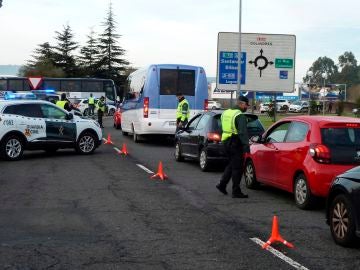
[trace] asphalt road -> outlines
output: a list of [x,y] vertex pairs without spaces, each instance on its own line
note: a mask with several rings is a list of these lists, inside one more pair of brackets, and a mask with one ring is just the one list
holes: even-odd
[[[41,151],[26,153],[23,160],[16,162],[0,161],[0,269],[267,269],[360,269],[359,248],[349,249],[337,246],[332,240],[329,229],[325,223],[323,203],[313,211],[298,210],[290,194],[266,187],[253,191],[243,187],[243,191],[249,195],[249,199],[233,199],[218,192],[214,187],[221,175],[220,169],[205,173],[200,171],[196,162],[175,162],[173,155],[174,149],[171,141],[160,138],[135,144],[130,137],[123,137],[120,131],[112,128],[111,118],[105,120],[104,138],[111,132],[113,145],[102,145],[92,156],[78,156],[71,150],[62,150],[51,156]],[[288,258],[282,259],[263,249],[251,239],[256,238],[265,241],[270,237],[273,215],[278,215],[281,235],[296,246],[293,250],[280,244],[273,246]],[[150,180],[152,174],[137,166],[142,165],[155,173],[159,161],[163,162],[164,171],[170,177],[166,181]],[[112,147],[121,148],[125,142],[130,153],[126,157],[118,154]]]

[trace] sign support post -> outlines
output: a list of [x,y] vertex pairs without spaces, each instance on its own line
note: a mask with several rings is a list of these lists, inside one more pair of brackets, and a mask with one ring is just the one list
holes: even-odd
[[241,29],[242,11],[242,0],[239,0],[239,38],[238,55],[238,78],[237,82],[238,86],[238,97],[241,93],[241,63],[242,59],[241,55]]

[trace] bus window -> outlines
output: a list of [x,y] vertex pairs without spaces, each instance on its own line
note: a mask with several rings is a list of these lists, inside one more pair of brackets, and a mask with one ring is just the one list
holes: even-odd
[[[9,79],[8,82],[8,90],[13,91],[29,91],[30,89],[31,88],[27,85],[24,85],[24,81],[26,80],[20,79]],[[27,86],[27,90],[25,87]]]
[[104,87],[106,98],[111,100],[114,101],[116,100],[115,93],[116,91],[114,90],[114,86],[109,83],[104,82]]
[[177,91],[177,70],[175,69],[160,69],[160,95],[176,95]]
[[82,83],[82,92],[104,92],[103,87],[103,82],[101,81],[87,81],[83,80]]
[[5,80],[0,80],[0,91],[6,91],[7,81]]
[[81,82],[80,80],[76,81],[68,81],[66,80],[61,82],[61,91],[64,92],[81,92]]
[[195,96],[195,70],[173,69],[160,69],[160,95],[176,95],[176,93],[180,92],[188,96]]
[[43,83],[43,88],[45,89],[49,89],[57,91],[60,90],[60,80],[47,80],[45,79]]
[[195,94],[195,71],[193,70],[179,70],[178,79],[178,92],[180,92],[185,95],[190,96],[194,96]]

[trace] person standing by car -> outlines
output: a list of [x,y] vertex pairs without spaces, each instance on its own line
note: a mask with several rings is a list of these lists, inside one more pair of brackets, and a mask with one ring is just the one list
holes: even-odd
[[226,187],[231,178],[233,183],[232,190],[232,198],[248,198],[248,195],[243,194],[240,187],[240,184],[243,173],[244,161],[244,153],[249,152],[249,140],[247,128],[247,120],[244,114],[249,106],[248,98],[240,95],[237,102],[237,107],[235,108],[224,111],[221,116],[222,131],[223,131],[221,140],[225,147],[229,160],[220,181],[216,186],[219,191],[226,195],[227,194]]
[[91,93],[89,98],[88,101],[89,112],[89,116],[92,115],[94,115],[95,104],[95,100],[92,93]]
[[103,115],[106,109],[105,100],[104,96],[101,96],[101,97],[98,102],[97,104],[98,110],[98,122],[101,128],[104,128],[103,123]]
[[176,116],[176,133],[181,127],[185,127],[185,126],[188,122],[190,115],[190,110],[188,101],[185,99],[184,95],[180,92],[179,91],[176,95],[177,98],[179,102],[177,109]]
[[66,94],[64,93],[61,94],[61,99],[56,102],[56,105],[59,107],[68,111],[71,111],[71,105],[70,101],[66,98]]

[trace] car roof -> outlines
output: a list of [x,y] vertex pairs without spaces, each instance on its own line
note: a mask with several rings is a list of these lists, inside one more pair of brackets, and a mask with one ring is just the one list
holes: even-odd
[[54,104],[48,101],[42,100],[0,100],[0,108],[2,108],[8,105],[26,104],[35,104],[33,103],[40,104]]
[[291,116],[283,118],[278,121],[293,121],[300,120],[305,121],[309,123],[316,123],[320,126],[323,126],[330,123],[335,123],[333,124],[340,123],[355,123],[360,124],[360,120],[357,118],[352,117],[336,116],[318,116],[306,115],[302,115],[300,116]]

